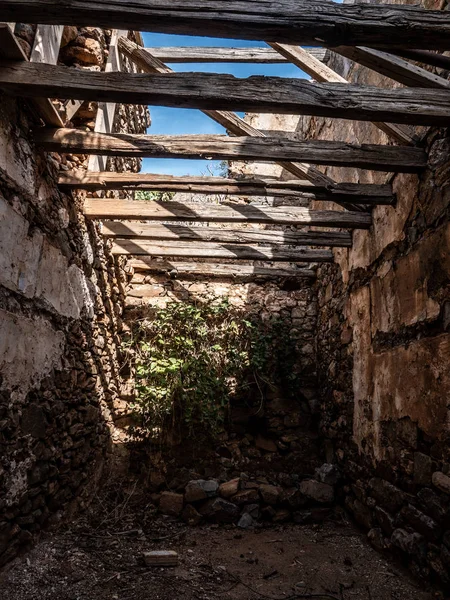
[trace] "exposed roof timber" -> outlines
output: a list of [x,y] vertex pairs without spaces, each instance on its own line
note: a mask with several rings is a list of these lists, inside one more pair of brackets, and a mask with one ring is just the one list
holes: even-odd
[[367,121],[379,120],[420,125],[447,125],[450,118],[450,91],[418,88],[390,89],[333,84],[320,84],[298,79],[288,79],[269,77],[252,77],[245,80],[237,79],[232,76],[203,73],[175,73],[170,75],[88,72],[75,70],[68,67],[8,61],[4,61],[0,69],[0,88],[14,95],[36,98],[41,96],[106,101],[130,104],[144,104],[213,110],[229,109],[263,113],[299,114]]
[[239,244],[271,244],[338,247],[351,247],[352,241],[351,233],[346,231],[329,232],[319,231],[308,232],[302,231],[264,229],[252,227],[242,227],[238,229],[234,229],[219,227],[192,226],[165,224],[143,223],[128,221],[103,221],[101,228],[102,236],[116,238],[127,238],[143,240],[189,240]]
[[[163,273],[169,274],[174,278],[180,277],[194,278],[202,276],[222,278],[247,279],[267,279],[290,278],[298,278],[312,280],[316,280],[316,273],[312,269],[304,268],[286,268],[266,266],[260,266],[231,263],[203,262],[157,261],[155,259],[146,257],[131,258],[129,264],[136,272]],[[138,287],[134,286],[134,295],[138,297],[140,289],[145,295],[144,285]]]
[[[270,48],[257,47],[253,48],[243,47],[232,48],[226,47],[152,47],[143,49],[150,54],[165,63],[176,63],[180,64],[189,63],[242,63],[265,64],[280,64],[289,62],[289,60],[277,52]],[[309,48],[308,51],[318,60],[323,61],[327,52],[325,48]]]
[[198,193],[216,195],[220,194],[232,196],[266,196],[324,200],[342,203],[352,203],[356,202],[372,205],[393,205],[396,199],[391,185],[341,183],[328,186],[316,186],[309,182],[297,180],[283,181],[276,179],[247,178],[243,179],[230,179],[219,177],[194,177],[188,176],[178,177],[174,176],[144,173],[116,173],[110,172],[90,173],[81,170],[61,172],[58,182],[63,189],[83,189],[88,191],[109,190],[148,190],[152,191]]
[[0,20],[43,24],[90,26],[94,25],[106,28],[120,28],[176,34],[203,35],[207,31],[209,36],[262,40],[312,46],[362,45],[375,47],[386,46],[400,49],[410,47],[412,35],[415,47],[425,49],[450,49],[450,16],[446,11],[428,10],[413,6],[322,3],[294,0],[235,0],[231,2],[216,0],[135,0],[131,3],[127,0],[94,1],[90,0],[65,0],[63,9],[55,0],[2,0],[0,7]]
[[327,211],[311,210],[307,208],[286,206],[280,207],[271,207],[264,205],[228,203],[224,204],[182,203],[174,201],[166,202],[118,200],[112,199],[101,200],[89,198],[85,200],[84,213],[89,219],[119,219],[165,221],[244,223],[274,223],[290,225],[301,225],[346,228],[368,229],[372,221],[370,213],[343,211]]
[[333,262],[333,254],[331,250],[309,250],[280,245],[270,246],[259,246],[243,244],[221,244],[212,242],[192,241],[161,241],[137,239],[125,239],[115,238],[111,250],[113,255],[131,255],[136,256],[143,255],[157,257],[168,257],[249,260],[258,260],[274,262],[305,263]]
[[260,162],[283,161],[308,161],[313,164],[359,168],[379,171],[416,172],[427,166],[427,156],[424,150],[419,148],[369,144],[359,145],[333,141],[311,140],[306,141],[289,137],[279,138],[230,137],[221,135],[147,135],[102,133],[67,129],[59,129],[53,130],[43,129],[36,133],[36,143],[49,151],[110,156],[131,156],[135,157],[240,160],[252,160]]

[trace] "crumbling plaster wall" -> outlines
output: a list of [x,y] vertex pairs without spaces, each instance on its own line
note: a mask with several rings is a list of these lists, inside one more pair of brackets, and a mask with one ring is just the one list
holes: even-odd
[[[432,130],[417,128],[416,133],[429,154],[428,168],[419,175],[388,175],[350,169],[327,168],[323,170],[337,181],[384,183],[391,180],[398,200],[395,207],[378,207],[373,210],[373,225],[370,231],[355,231],[352,249],[335,250],[336,265],[320,267],[318,274],[319,309],[317,339],[319,385],[322,402],[322,432],[327,441],[328,460],[336,460],[348,479],[344,490],[346,506],[369,532],[369,538],[378,549],[396,549],[416,573],[449,585],[450,549],[450,461],[448,404],[450,395],[450,222],[450,133],[448,129]],[[308,138],[338,140],[361,143],[388,143],[386,136],[370,123],[302,117],[298,130]],[[332,54],[329,65],[353,81],[361,84],[392,86],[394,82]],[[429,9],[445,9],[446,2],[431,0],[423,3]],[[317,202],[315,208],[325,208],[331,205]],[[449,73],[438,71],[445,78]]]
[[[26,102],[2,95],[0,106],[0,567],[7,562],[47,524],[56,524],[65,516],[86,504],[95,488],[111,449],[115,434],[111,412],[120,388],[118,346],[126,279],[122,264],[108,253],[94,225],[86,221],[81,213],[82,198],[71,198],[57,190],[56,181],[59,169],[86,168],[87,157],[47,155],[33,145],[33,129],[41,124]],[[104,65],[110,33],[94,28],[65,28],[60,59],[77,69],[100,70]],[[118,122],[122,130],[143,133],[148,125],[148,113],[140,107],[130,129],[121,122],[125,107],[118,107]],[[71,125],[93,129],[96,106],[86,103]],[[26,52],[30,51],[34,27],[18,24],[16,32]],[[136,169],[138,164],[121,166]]]

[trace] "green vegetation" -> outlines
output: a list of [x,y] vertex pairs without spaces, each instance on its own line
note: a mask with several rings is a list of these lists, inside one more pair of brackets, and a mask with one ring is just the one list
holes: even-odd
[[212,437],[225,427],[230,403],[241,398],[263,402],[265,391],[274,384],[283,386],[288,394],[298,390],[299,378],[296,369],[298,358],[295,342],[290,338],[288,325],[279,319],[265,322],[258,318],[246,318],[225,300],[204,305],[174,303],[163,309],[157,310],[154,317],[137,322],[131,344],[135,351],[135,376],[136,398],[134,409],[137,423],[132,432],[137,439],[161,440],[167,432],[177,432],[192,437]]

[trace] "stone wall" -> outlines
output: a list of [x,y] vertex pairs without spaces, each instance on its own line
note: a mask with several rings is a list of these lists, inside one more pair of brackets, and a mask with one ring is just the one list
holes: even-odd
[[[335,250],[336,264],[322,267],[318,273],[319,312],[317,337],[319,386],[322,403],[322,432],[326,440],[328,460],[336,461],[346,477],[345,503],[358,522],[369,532],[369,538],[376,547],[400,554],[416,573],[448,585],[450,561],[450,467],[448,401],[450,390],[450,295],[450,229],[449,218],[450,131],[420,129],[415,132],[429,153],[428,168],[418,176],[377,174],[353,169],[326,168],[326,173],[337,181],[378,182],[392,181],[397,198],[396,207],[377,207],[373,212],[374,223],[370,231],[354,232],[352,250]],[[331,139],[364,143],[387,143],[387,138],[371,123],[303,118],[298,128],[308,138]],[[362,84],[392,86],[392,81],[333,55],[329,64],[352,81]],[[432,9],[444,8],[445,3],[436,0],[422,3]],[[316,207],[327,207],[325,203],[316,203]]]
[[[85,220],[80,211],[82,198],[71,198],[57,190],[56,179],[59,169],[86,167],[86,157],[47,155],[33,145],[33,129],[40,124],[26,102],[2,96],[0,106],[0,567],[12,558],[47,524],[56,525],[62,518],[88,502],[111,450],[114,434],[111,409],[120,387],[117,353],[126,280],[122,265],[107,252],[94,226]],[[75,68],[100,69],[104,66],[109,33],[93,28],[86,29],[66,28],[60,58]],[[78,126],[92,128],[96,107],[87,103],[74,120]],[[18,24],[16,31],[26,51],[31,47],[34,28]],[[131,131],[143,133],[148,125],[148,116],[139,108],[140,117],[133,120]]]

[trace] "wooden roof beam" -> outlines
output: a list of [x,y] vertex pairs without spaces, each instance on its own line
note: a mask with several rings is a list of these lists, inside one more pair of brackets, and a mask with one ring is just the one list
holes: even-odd
[[314,140],[303,141],[294,136],[281,138],[230,137],[221,135],[146,135],[90,132],[71,129],[60,129],[52,130],[44,129],[36,133],[36,143],[48,151],[109,156],[124,156],[162,158],[170,158],[236,160],[252,160],[261,162],[282,161],[308,161],[313,164],[369,169],[378,171],[415,172],[425,168],[427,164],[427,156],[424,150],[418,148],[368,144],[356,145],[341,142]]
[[[316,280],[316,274],[314,270],[306,268],[285,268],[269,266],[260,266],[231,263],[199,262],[159,261],[146,257],[141,257],[137,258],[131,258],[128,264],[137,272],[160,273],[164,273],[168,274],[173,278],[181,277],[186,278],[211,277],[241,279],[266,279],[295,278],[312,280]],[[139,296],[140,292],[144,293],[145,284],[133,287],[133,296]]]
[[0,88],[9,93],[25,97],[54,97],[116,102],[131,104],[144,104],[213,110],[229,109],[263,113],[299,114],[367,121],[379,120],[420,125],[447,125],[450,118],[450,91],[418,88],[390,89],[333,84],[319,84],[297,79],[288,79],[269,77],[252,77],[243,81],[232,76],[203,73],[175,73],[170,75],[90,72],[80,71],[63,66],[4,61],[0,68]]
[[191,241],[160,241],[137,239],[125,239],[115,238],[111,249],[112,255],[123,255],[182,258],[204,258],[211,259],[256,260],[275,262],[306,263],[333,262],[333,254],[331,250],[309,250],[298,248],[292,248],[281,245],[268,247],[236,244],[220,244],[211,242]]
[[181,192],[236,196],[266,196],[324,200],[344,203],[357,202],[365,204],[376,205],[380,204],[391,205],[395,204],[395,197],[391,185],[341,183],[328,186],[316,186],[312,183],[298,180],[282,181],[275,179],[248,178],[242,179],[228,179],[220,177],[178,177],[174,176],[144,173],[115,173],[111,172],[87,173],[83,170],[62,172],[59,177],[58,184],[62,189],[83,189],[88,191],[109,190],[145,190],[167,192]]
[[96,26],[115,29],[122,28],[136,30],[188,35],[207,35],[222,38],[232,38],[265,40],[283,43],[317,46],[360,45],[377,47],[408,48],[413,37],[415,48],[450,50],[450,16],[446,11],[428,10],[414,6],[322,3],[294,0],[236,0],[230,3],[217,0],[135,0],[131,3],[127,0],[94,1],[90,0],[65,0],[63,11],[59,3],[52,0],[3,0],[0,4],[0,20],[7,21],[61,25]]
[[262,229],[253,227],[244,227],[232,229],[220,227],[213,227],[189,226],[166,224],[143,223],[128,221],[103,221],[101,228],[102,236],[114,238],[149,240],[194,240],[198,241],[243,244],[270,244],[339,247],[351,247],[352,243],[351,233],[346,231],[329,232],[317,231],[312,232],[304,231]]
[[[259,47],[251,48],[205,47],[153,47],[149,48],[143,48],[146,52],[165,63],[175,63],[179,64],[194,63],[242,63],[265,64],[281,64],[289,62],[284,56],[270,48]],[[310,48],[309,53],[322,62],[328,50],[323,48]]]
[[114,199],[95,199],[89,198],[85,200],[84,211],[85,216],[91,219],[114,219],[137,220],[203,222],[246,223],[274,223],[286,225],[299,225],[366,229],[370,228],[372,220],[370,213],[343,211],[322,211],[299,207],[272,207],[252,204],[246,205],[229,203],[217,205],[218,204],[183,203],[172,201],[166,202],[118,200]]

